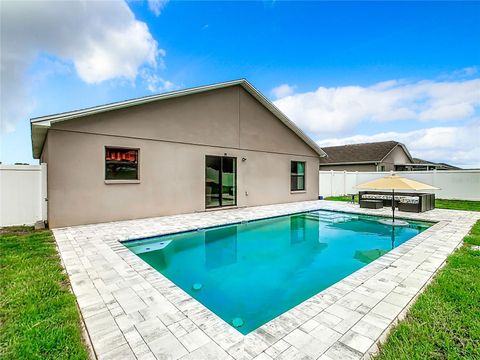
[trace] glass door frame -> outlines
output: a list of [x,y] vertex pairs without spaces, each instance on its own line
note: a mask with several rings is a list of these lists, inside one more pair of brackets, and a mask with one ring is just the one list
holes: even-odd
[[[204,167],[204,171],[205,178],[204,176],[205,194],[204,192],[205,209],[210,209],[237,206],[237,177],[238,173],[237,166],[237,158],[232,156],[212,155],[205,155]],[[215,157],[220,158],[220,166],[219,179],[220,183],[219,184],[220,188],[219,201],[219,205],[212,206],[208,206],[206,201],[207,197],[206,186],[207,174],[207,157]],[[222,204],[223,200],[223,159],[232,159],[233,161],[235,171],[234,173],[235,177],[235,181],[234,188],[235,188],[234,195],[234,200],[233,204],[224,205]]]

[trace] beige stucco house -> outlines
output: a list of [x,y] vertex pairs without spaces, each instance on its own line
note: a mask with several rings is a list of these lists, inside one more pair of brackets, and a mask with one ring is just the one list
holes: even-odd
[[56,227],[213,210],[218,208],[239,207],[318,199],[319,160],[325,153],[245,79],[130,100],[76,111],[31,119],[33,156],[48,166],[48,218],[50,227]]

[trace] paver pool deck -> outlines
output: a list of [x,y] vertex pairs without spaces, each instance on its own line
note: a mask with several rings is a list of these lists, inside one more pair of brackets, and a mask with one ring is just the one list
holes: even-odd
[[453,251],[462,243],[462,239],[480,217],[480,213],[475,212],[437,209],[419,214],[397,212],[398,217],[437,222],[433,226],[347,277],[245,336],[240,333],[178,287],[125,247],[121,242],[127,240],[312,210],[322,209],[374,215],[391,215],[391,209],[361,209],[358,205],[329,201],[309,201],[303,202],[224,210],[53,229],[63,263],[69,276],[95,355],[100,359],[209,359],[286,359],[354,359],[369,358],[394,324],[405,315],[408,308]]

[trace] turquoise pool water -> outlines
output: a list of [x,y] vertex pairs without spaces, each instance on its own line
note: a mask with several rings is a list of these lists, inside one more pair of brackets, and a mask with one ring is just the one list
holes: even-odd
[[397,227],[393,233],[391,226],[379,224],[377,217],[322,211],[314,211],[239,224],[127,242],[125,246],[177,285],[243,334],[248,333],[359,269],[429,227],[428,223],[412,222],[406,227]]

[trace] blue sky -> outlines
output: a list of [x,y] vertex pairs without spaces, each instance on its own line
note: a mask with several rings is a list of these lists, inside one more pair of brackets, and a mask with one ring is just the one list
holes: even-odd
[[470,167],[480,167],[480,29],[480,4],[475,2],[462,3],[434,2],[255,2],[183,2],[150,0],[131,2],[114,1],[108,2],[2,2],[1,162],[5,163],[22,162],[36,163],[31,156],[29,118],[63,111],[188,87],[241,78],[246,78],[268,97],[320,145],[326,145],[394,139],[406,143],[414,156]]

